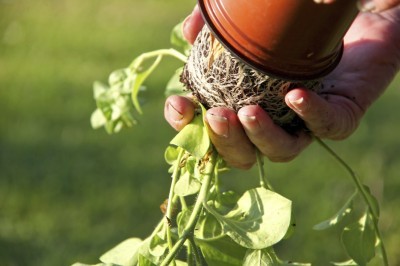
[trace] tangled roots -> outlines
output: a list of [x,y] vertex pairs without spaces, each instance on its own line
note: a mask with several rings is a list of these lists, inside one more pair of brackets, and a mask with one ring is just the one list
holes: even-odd
[[227,107],[237,111],[243,106],[252,105],[257,105],[261,107],[268,113],[275,123],[279,125],[289,132],[294,132],[305,127],[302,121],[285,103],[284,98],[287,92],[294,88],[300,87],[304,87],[318,92],[322,84],[317,80],[305,81],[303,82],[283,80],[268,76],[252,68],[236,58],[220,44],[205,26],[198,36],[192,50],[181,76],[181,80],[197,99],[201,103],[207,108],[216,107]]

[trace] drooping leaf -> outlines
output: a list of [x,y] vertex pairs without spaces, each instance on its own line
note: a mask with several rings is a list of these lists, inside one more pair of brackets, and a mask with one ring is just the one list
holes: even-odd
[[365,214],[359,221],[348,226],[344,229],[341,236],[341,240],[344,247],[349,256],[360,266],[366,265],[375,255],[376,234],[372,226],[371,215]]
[[203,120],[202,115],[196,115],[190,124],[186,125],[173,139],[169,144],[175,145],[184,149],[194,156],[198,159],[203,158],[209,149],[211,143],[205,126]]
[[212,203],[206,204],[206,208],[220,221],[227,235],[231,237],[235,242],[244,247],[252,249],[261,249],[272,246],[281,240],[285,235],[290,225],[291,217],[291,201],[276,193],[264,188],[257,188],[246,191],[238,201],[236,206],[229,212],[223,215],[217,212],[212,205]]
[[274,253],[270,252],[269,249],[249,249],[246,253],[243,261],[243,265],[262,266],[275,266],[279,263]]
[[246,252],[246,249],[234,242],[230,237],[224,236],[225,237],[218,238],[211,241],[196,239],[196,243],[200,248],[206,261],[208,266],[242,266],[243,258]]
[[183,52],[187,55],[188,55],[191,48],[191,44],[184,38],[183,33],[183,22],[181,22],[174,27],[171,33],[170,39],[171,43],[172,44],[182,49]]
[[131,82],[131,98],[134,106],[138,113],[142,114],[142,110],[138,99],[138,94],[142,85],[147,78],[154,70],[162,59],[162,55],[159,55],[150,66],[146,70],[142,70],[140,69],[143,62],[141,57],[139,57],[131,64],[136,67],[134,67],[133,72],[130,76]]
[[174,95],[183,95],[187,93],[186,89],[182,82],[180,82],[180,76],[183,70],[182,66],[175,71],[175,72],[173,76],[172,76],[167,84],[165,91],[165,95],[167,96]]
[[139,258],[137,266],[157,266],[157,264],[152,263],[149,259],[141,254],[139,254]]
[[346,202],[336,214],[329,219],[322,222],[316,225],[314,225],[313,229],[316,230],[325,230],[330,228],[336,225],[341,221],[349,214],[350,214],[353,209],[353,201],[357,193],[354,193]]
[[195,236],[197,239],[206,240],[211,240],[222,237],[224,233],[224,232],[220,222],[211,214],[207,212],[204,213],[204,214],[200,216],[197,224],[195,232]]
[[92,114],[91,117],[90,122],[91,120],[91,125],[93,129],[97,129],[105,125],[107,121],[107,120],[103,113],[100,109],[97,108]]
[[179,152],[179,147],[172,146],[168,146],[166,150],[165,151],[164,156],[165,160],[169,165],[173,165],[178,158]]
[[100,257],[100,261],[104,263],[112,263],[118,265],[125,265],[131,260],[135,253],[140,247],[143,241],[141,239],[137,238],[131,238],[122,242],[110,250],[108,251]]
[[174,191],[176,195],[181,196],[186,196],[195,194],[200,190],[201,184],[198,180],[193,177],[189,172],[184,169],[182,169],[184,172],[176,183]]
[[77,263],[72,264],[71,266],[120,266],[118,265],[105,263],[91,264],[86,264],[77,262]]
[[365,185],[364,186],[364,187],[367,192],[367,197],[369,202],[371,203],[372,211],[373,216],[377,219],[379,218],[380,212],[379,204],[376,198],[372,195],[369,187]]
[[332,265],[337,266],[357,266],[357,263],[350,259],[350,260],[342,262],[332,262]]

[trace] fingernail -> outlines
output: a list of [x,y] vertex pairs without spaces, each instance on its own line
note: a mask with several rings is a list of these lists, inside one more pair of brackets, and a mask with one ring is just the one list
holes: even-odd
[[360,0],[357,2],[358,8],[361,12],[372,12],[376,11],[376,6],[374,0]]
[[216,135],[228,138],[229,128],[228,119],[225,117],[209,113],[206,114],[207,121],[211,129]]
[[257,129],[259,129],[259,124],[255,116],[252,116],[244,114],[238,113],[238,116],[240,121],[245,129],[251,133],[253,133],[257,132]]
[[291,104],[296,110],[301,112],[305,110],[307,107],[306,105],[303,97],[298,98],[289,96],[288,99]]
[[178,111],[177,112],[177,108],[176,110],[173,105],[169,104],[168,105],[168,111],[170,118],[176,122],[177,122],[183,119],[184,116]]

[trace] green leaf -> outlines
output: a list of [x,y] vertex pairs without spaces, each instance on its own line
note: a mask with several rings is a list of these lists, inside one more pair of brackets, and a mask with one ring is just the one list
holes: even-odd
[[347,260],[349,261],[339,262],[333,262],[331,263],[335,266],[357,266],[357,263],[352,260]]
[[204,212],[204,214],[200,216],[196,227],[195,236],[197,239],[206,240],[212,240],[220,237],[223,236],[224,232],[221,223],[212,215],[208,212]]
[[173,165],[178,158],[179,152],[179,147],[172,146],[168,146],[164,154],[165,161],[170,165]]
[[103,113],[100,109],[97,108],[92,114],[90,119],[92,128],[95,129],[99,128],[105,125],[107,121],[107,120]]
[[375,255],[376,235],[372,225],[372,222],[369,215],[365,214],[359,221],[348,226],[343,230],[341,238],[342,244],[344,245],[345,249],[348,254],[358,265],[362,266],[367,264]]
[[372,209],[372,213],[376,220],[377,218],[378,220],[380,213],[380,211],[379,204],[376,198],[372,195],[369,187],[365,185],[364,186],[365,189],[367,193],[366,197],[367,195],[368,200],[371,204]]
[[197,179],[193,178],[193,177],[189,172],[184,169],[181,170],[184,171],[184,172],[176,183],[174,191],[176,195],[181,196],[186,196],[195,194],[200,190],[201,184]]
[[152,263],[149,259],[144,256],[140,254],[139,253],[139,258],[137,266],[156,266],[156,264]]
[[101,256],[100,259],[103,263],[110,263],[118,265],[125,265],[131,260],[135,253],[140,247],[143,242],[141,239],[137,238],[131,238],[122,242]]
[[162,55],[158,55],[154,62],[152,63],[150,67],[143,71],[139,72],[141,66],[144,60],[140,57],[138,57],[132,64],[134,67],[132,71],[134,72],[130,75],[131,83],[131,98],[134,106],[137,111],[141,114],[142,114],[142,110],[138,99],[138,94],[142,85],[147,78],[155,69],[161,60],[162,59]]
[[195,239],[196,243],[200,248],[206,261],[209,266],[241,266],[246,249],[232,241],[232,239],[226,236],[210,241],[208,241],[197,239]]
[[252,249],[262,249],[273,245],[280,241],[285,235],[290,225],[291,217],[291,201],[276,193],[264,188],[257,188],[246,191],[238,201],[237,204],[231,211],[224,215],[218,213],[212,206],[205,204],[206,209],[210,211],[222,224],[225,232],[229,236],[237,243],[244,247]]
[[172,76],[167,84],[165,91],[165,95],[167,96],[174,95],[183,95],[187,93],[186,89],[183,83],[181,81],[180,83],[180,78],[183,68],[184,67],[179,67],[175,72],[173,76]]
[[171,33],[170,40],[171,44],[172,44],[182,49],[185,54],[188,55],[191,48],[192,47],[190,43],[184,38],[183,33],[183,22],[181,22],[174,27]]
[[175,145],[184,149],[198,159],[203,158],[209,149],[211,143],[208,135],[207,130],[204,124],[202,115],[196,115],[190,124],[186,125],[173,139],[169,144]]
[[70,266],[118,266],[120,265],[110,264],[101,263],[95,264],[85,264],[77,262],[78,263],[74,263],[74,264]]
[[353,209],[353,201],[357,193],[354,193],[334,216],[329,219],[322,222],[316,225],[314,225],[313,229],[316,230],[325,230],[330,228],[336,225],[346,217],[346,216],[350,214]]
[[270,252],[269,249],[249,249],[246,253],[246,254],[243,261],[243,265],[260,266],[273,266],[278,265],[278,261],[276,257],[275,253]]

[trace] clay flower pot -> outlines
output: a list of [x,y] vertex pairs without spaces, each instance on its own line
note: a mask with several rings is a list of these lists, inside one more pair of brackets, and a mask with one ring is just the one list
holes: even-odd
[[358,13],[356,0],[338,0],[332,4],[317,4],[311,0],[199,0],[199,5],[206,22],[212,32],[228,50],[253,67],[267,74],[285,79],[296,80],[308,80],[322,77],[334,69],[340,60],[343,48],[342,41],[343,37]]

